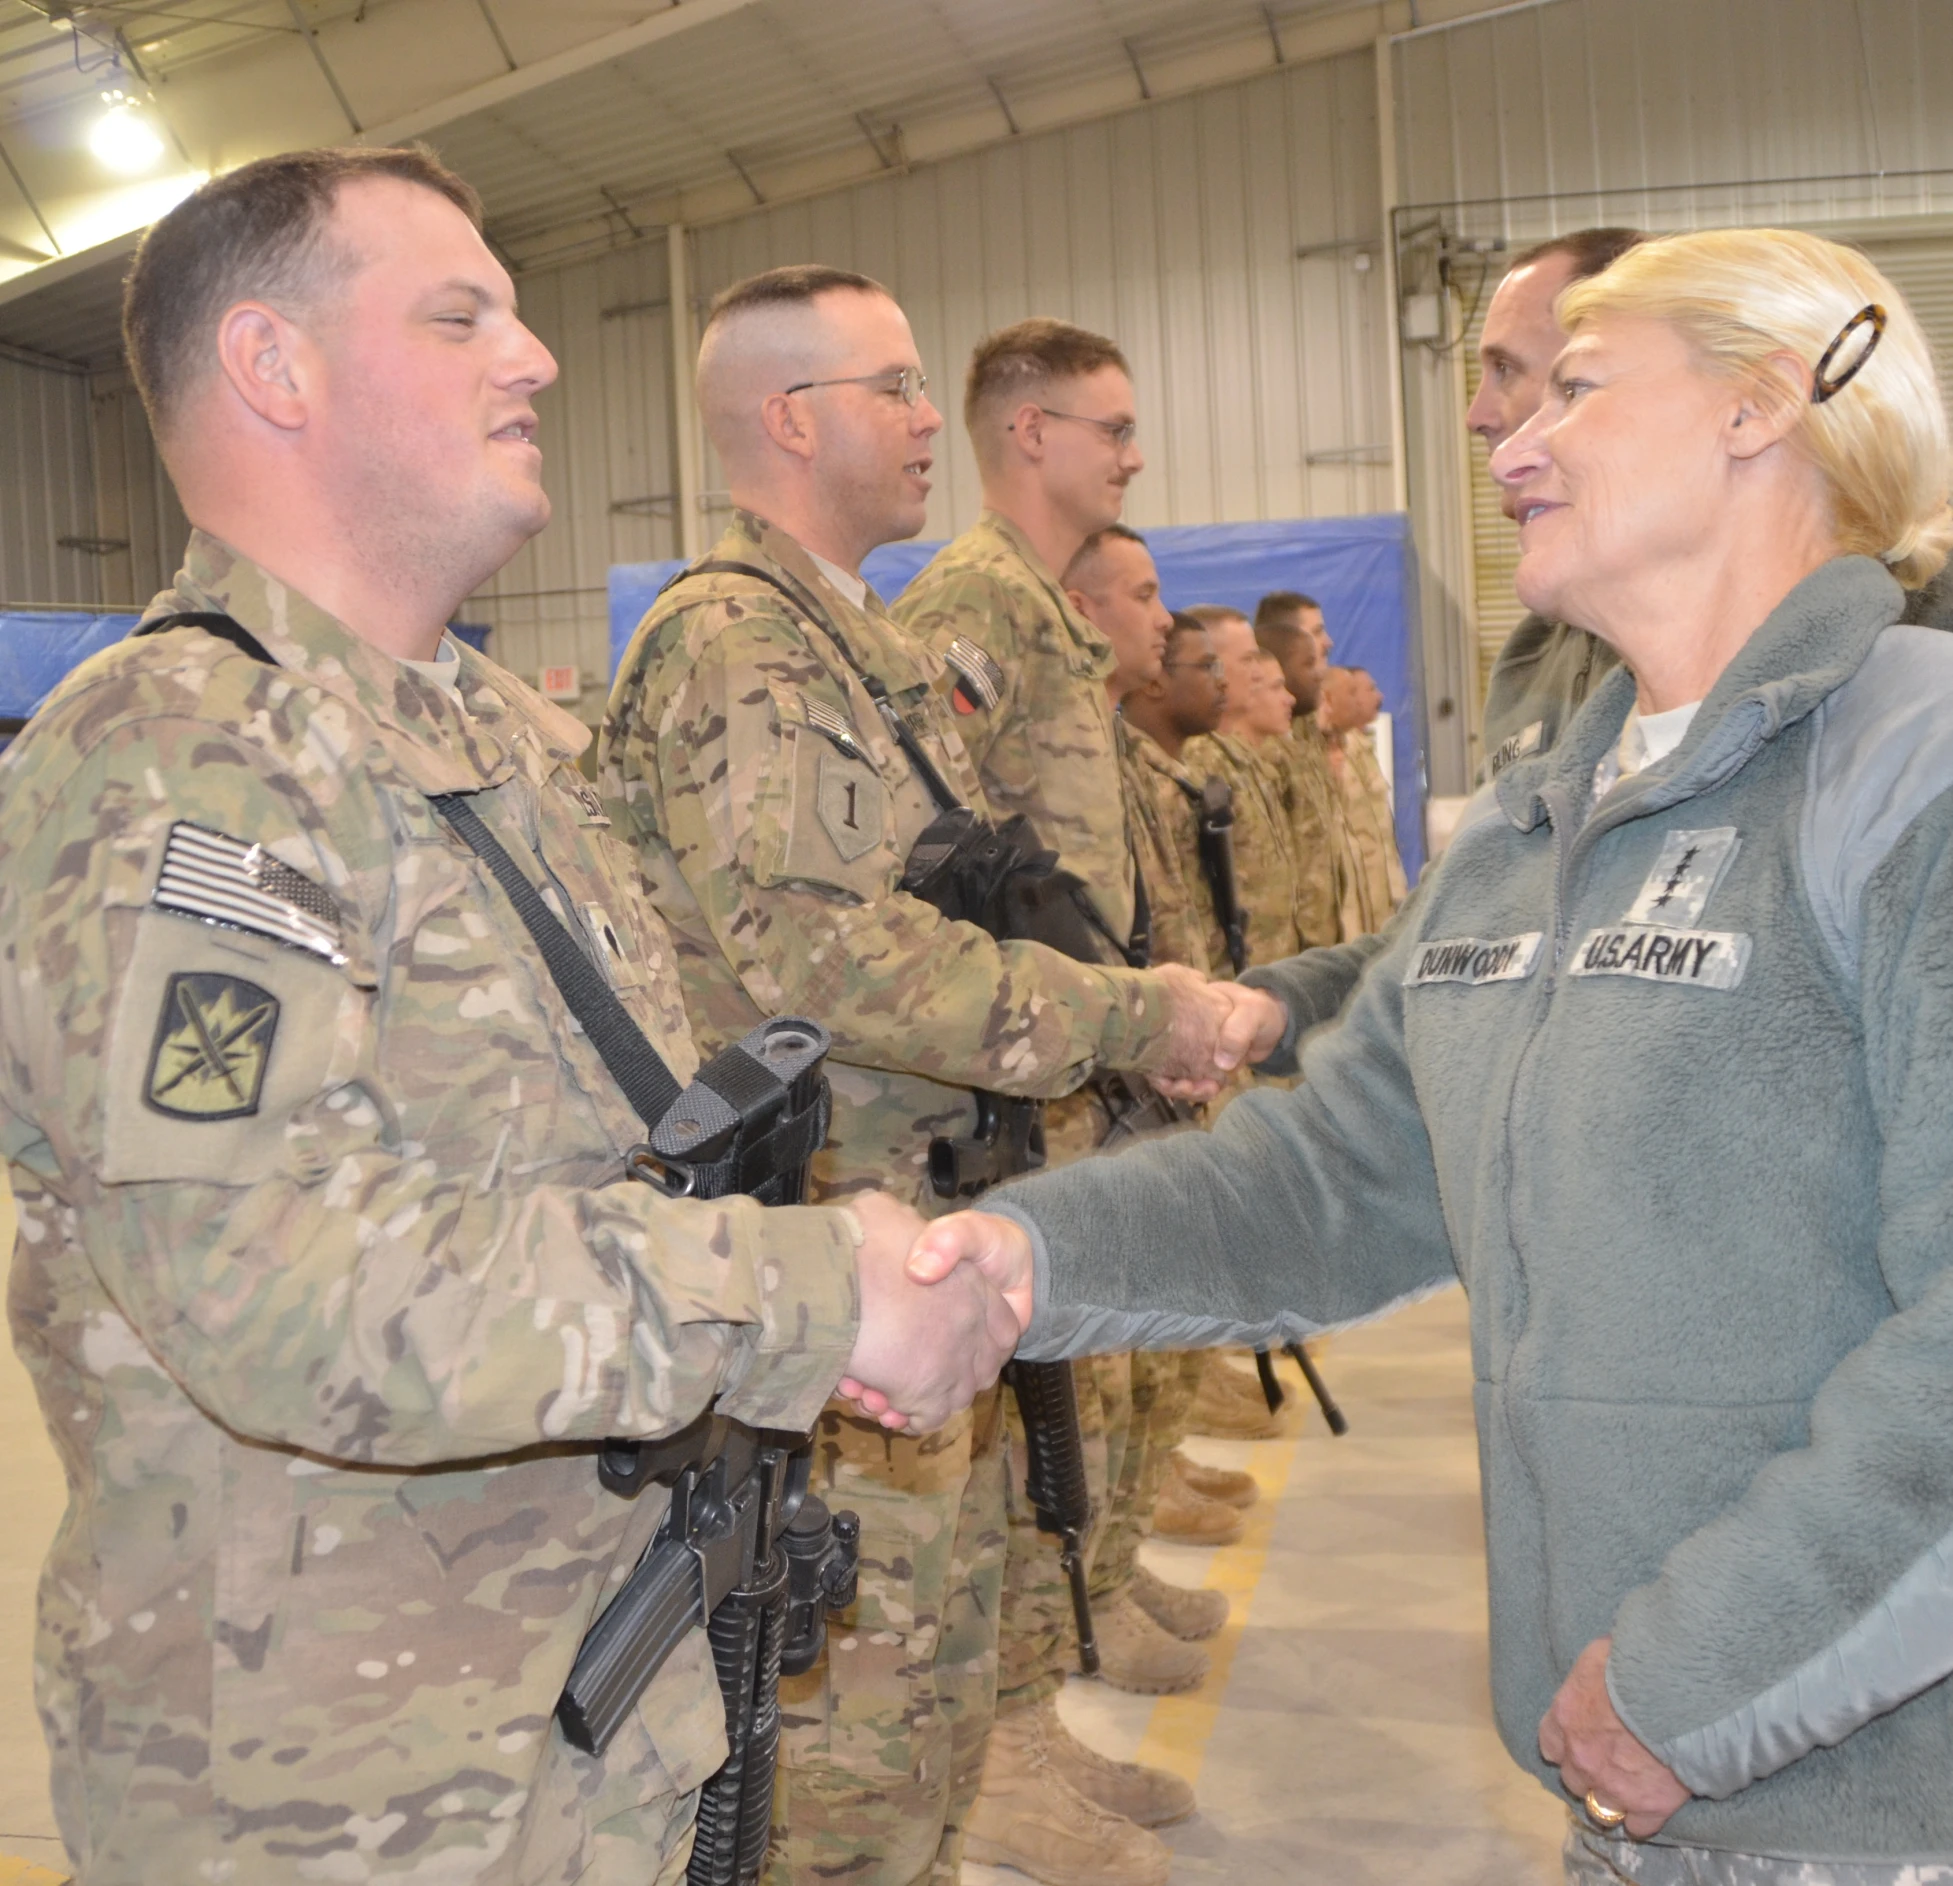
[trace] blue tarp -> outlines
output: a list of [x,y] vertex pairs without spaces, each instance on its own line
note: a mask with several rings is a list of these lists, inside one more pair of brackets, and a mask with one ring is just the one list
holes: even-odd
[[[62,611],[0,612],[0,720],[24,720],[70,669],[101,649],[125,637],[140,618],[134,613],[102,614]],[[486,625],[453,623],[452,631],[478,649],[484,648],[490,631]]]
[[63,611],[0,612],[0,720],[25,720],[67,672],[89,656],[126,636],[139,618],[133,614],[93,614]]
[[[1415,578],[1408,517],[1396,513],[1340,518],[1157,528],[1146,532],[1170,606],[1218,601],[1251,613],[1259,596],[1278,589],[1303,592],[1321,603],[1339,663],[1364,667],[1374,676],[1392,720],[1398,844],[1407,873],[1414,883],[1422,863],[1425,762],[1417,651]],[[611,566],[609,581],[612,671],[651,602],[680,561]],[[865,560],[864,574],[884,598],[894,599],[941,545],[910,542],[883,546]]]

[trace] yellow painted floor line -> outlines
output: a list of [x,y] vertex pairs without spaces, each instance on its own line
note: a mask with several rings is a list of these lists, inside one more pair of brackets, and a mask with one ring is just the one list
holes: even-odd
[[1247,1466],[1260,1488],[1260,1498],[1247,1513],[1243,1538],[1232,1547],[1217,1548],[1204,1585],[1227,1592],[1232,1606],[1230,1621],[1216,1637],[1204,1643],[1210,1658],[1209,1675],[1196,1691],[1161,1698],[1154,1706],[1135,1761],[1165,1769],[1197,1785],[1206,1750],[1223,1706],[1234,1654],[1244,1631],[1249,1604],[1265,1570],[1277,1509],[1290,1478],[1305,1422],[1319,1419],[1313,1400],[1297,1380],[1285,1380],[1292,1433],[1285,1439],[1253,1444]]
[[34,1862],[0,1854],[0,1886],[70,1886],[69,1878],[66,1874],[53,1871]]

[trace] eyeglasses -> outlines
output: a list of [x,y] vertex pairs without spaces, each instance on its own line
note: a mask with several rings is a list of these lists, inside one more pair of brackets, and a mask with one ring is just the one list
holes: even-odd
[[1167,661],[1162,663],[1163,669],[1168,671],[1191,670],[1205,673],[1211,676],[1220,677],[1224,671],[1224,664],[1219,657],[1210,657],[1204,660],[1195,662],[1177,662]]
[[897,395],[910,408],[917,406],[928,384],[927,374],[922,370],[914,367],[904,367],[873,374],[803,382],[783,389],[787,395],[814,388],[841,385],[862,385],[873,386]]
[[1083,415],[1078,415],[1047,408],[1039,408],[1046,416],[1094,426],[1104,432],[1115,447],[1122,450],[1134,441],[1138,429],[1136,421],[1118,421]]

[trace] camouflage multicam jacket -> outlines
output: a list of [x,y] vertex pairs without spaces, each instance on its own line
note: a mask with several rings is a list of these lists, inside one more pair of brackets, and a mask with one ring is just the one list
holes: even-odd
[[1348,869],[1347,841],[1322,733],[1313,714],[1296,717],[1289,735],[1264,742],[1261,751],[1274,761],[1283,783],[1283,798],[1289,817],[1298,876],[1297,925],[1303,948],[1317,948],[1344,940],[1340,915]]
[[952,672],[937,684],[957,711],[956,727],[999,816],[1026,813],[1047,845],[1090,887],[1108,927],[1121,941],[1130,937],[1134,918],[1132,849],[1119,794],[1110,787],[1117,768],[1114,716],[1104,686],[1116,663],[1105,636],[1078,613],[1021,531],[1002,515],[986,509],[975,526],[945,546],[905,589],[893,608],[896,621],[940,652],[960,636],[979,642],[1003,671],[1003,691],[993,706],[973,697]]
[[1371,737],[1363,732],[1340,736],[1345,765],[1336,780],[1345,839],[1348,872],[1342,895],[1341,927],[1345,937],[1381,932],[1409,891],[1396,844],[1389,793]]
[[[1205,774],[1195,775],[1121,715],[1117,721],[1121,778],[1149,905],[1152,960],[1185,964],[1213,977],[1232,977],[1225,937],[1199,855],[1198,796]],[[1242,884],[1237,861],[1237,896]]]
[[464,792],[581,938],[681,1080],[695,1067],[666,938],[575,759],[583,730],[470,650],[452,692],[382,653],[201,533],[159,611],[227,611],[265,645],[271,667],[194,628],[117,645],[75,671],[0,763],[0,1139],[20,1213],[10,1319],[70,1482],[70,1508],[41,1582],[37,1675],[62,1835],[89,1886],[207,1880],[625,1881],[655,1876],[686,1838],[688,1792],[723,1760],[723,1713],[702,1632],[682,1644],[602,1760],[572,1751],[551,1716],[580,1638],[651,1537],[664,1495],[626,1502],[599,1488],[591,1442],[674,1431],[710,1404],[753,1423],[806,1428],[846,1365],[857,1317],[851,1221],[831,1211],[669,1201],[621,1174],[641,1126],[573,1021],[502,890],[435,815],[429,794]]
[[888,1185],[926,1210],[943,1209],[926,1184],[928,1141],[973,1125],[972,1088],[1042,1097],[1070,1092],[1098,1066],[1146,1070],[1166,1053],[1169,1003],[1157,977],[1077,963],[1032,943],[1001,943],[896,889],[914,843],[939,809],[878,713],[862,676],[878,679],[954,792],[981,810],[984,798],[936,685],[944,663],[897,628],[871,593],[859,609],[839,594],[788,534],[742,511],[708,560],[749,564],[789,581],[815,606],[801,609],[760,577],[723,573],[688,575],[666,592],[640,625],[614,683],[600,747],[600,785],[621,829],[637,845],[658,902],[684,950],[696,1027],[714,1043],[741,1035],[762,1015],[786,1008],[819,1018],[833,1034],[834,1126],[815,1172],[822,1196]]
[[1197,735],[1183,747],[1183,764],[1196,778],[1218,773],[1233,788],[1236,871],[1244,913],[1249,962],[1259,964],[1287,958],[1306,946],[1299,927],[1303,888],[1281,761],[1274,753],[1238,734]]

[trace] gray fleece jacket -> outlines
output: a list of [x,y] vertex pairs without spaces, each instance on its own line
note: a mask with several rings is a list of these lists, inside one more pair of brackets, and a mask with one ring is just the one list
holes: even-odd
[[[1490,1579],[1494,1706],[1508,1749],[1551,1786],[1535,1742],[1538,1720],[1584,1645],[1612,1633],[1608,1683],[1624,1720],[1694,1792],[1662,1838],[1736,1852],[1836,1861],[1953,1857],[1953,1319],[1953,636],[1895,626],[1900,590],[1875,562],[1846,557],[1801,583],[1738,654],[1670,758],[1593,801],[1594,768],[1616,741],[1635,689],[1625,670],[1606,678],[1549,756],[1513,764],[1485,793],[1340,1022],[1304,1047],[1305,1086],[1237,1099],[1213,1129],[1026,1180],[1000,1202],[1035,1233],[1040,1305],[1022,1353],[1036,1357],[1291,1337],[1370,1315],[1458,1275],[1469,1291]],[[1187,1251],[1229,1253],[1225,1268],[1188,1265]]]

